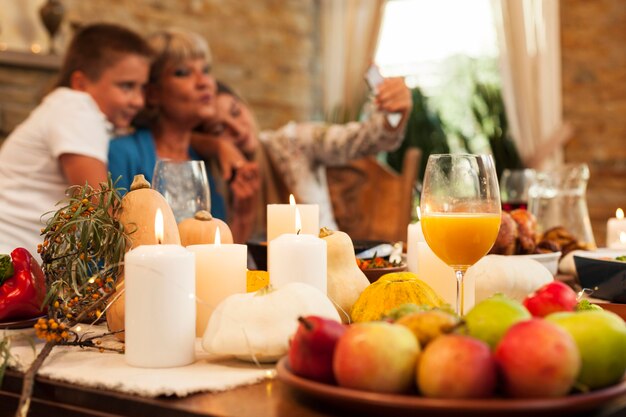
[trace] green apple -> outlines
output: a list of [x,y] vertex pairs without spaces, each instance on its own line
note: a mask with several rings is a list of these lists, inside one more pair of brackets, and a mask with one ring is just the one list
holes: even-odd
[[581,372],[577,378],[578,382],[592,389],[604,387],[614,384],[621,380],[626,370],[626,323],[616,314],[606,311],[589,310],[580,312],[564,312],[551,314],[545,318],[560,326],[572,335],[579,349],[582,360]]
[[465,316],[466,330],[468,335],[486,342],[493,350],[508,328],[517,322],[530,319],[531,315],[525,307],[520,302],[506,297],[500,294],[495,295],[476,304]]

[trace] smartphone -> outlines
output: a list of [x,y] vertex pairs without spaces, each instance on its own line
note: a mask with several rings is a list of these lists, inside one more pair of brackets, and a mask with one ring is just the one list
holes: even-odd
[[373,91],[375,91],[379,84],[383,82],[384,78],[381,73],[379,67],[376,65],[371,65],[366,72],[365,79],[369,87]]
[[[371,91],[376,92],[378,85],[384,81],[384,77],[382,75],[378,66],[376,65],[371,65],[366,72],[365,79]],[[397,113],[388,113],[386,117],[388,122],[393,128],[397,127],[401,119],[401,114]]]

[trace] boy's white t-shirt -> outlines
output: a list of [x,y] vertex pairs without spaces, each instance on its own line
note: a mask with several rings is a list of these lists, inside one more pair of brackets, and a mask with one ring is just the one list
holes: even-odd
[[39,258],[36,251],[38,243],[42,243],[41,230],[50,214],[44,214],[56,210],[55,204],[64,198],[68,183],[62,172],[59,161],[60,155],[68,153],[92,157],[106,163],[111,129],[111,125],[89,94],[64,87],[60,87],[51,92],[23,123],[17,127],[0,148],[0,247],[8,248],[23,247],[29,250],[34,257]]

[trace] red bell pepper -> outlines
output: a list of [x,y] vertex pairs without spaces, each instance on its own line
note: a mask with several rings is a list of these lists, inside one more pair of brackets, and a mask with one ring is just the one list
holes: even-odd
[[10,255],[0,255],[0,321],[17,320],[32,318],[43,314],[45,310],[42,306],[46,293],[46,285],[43,271],[31,254],[25,248],[15,248]]

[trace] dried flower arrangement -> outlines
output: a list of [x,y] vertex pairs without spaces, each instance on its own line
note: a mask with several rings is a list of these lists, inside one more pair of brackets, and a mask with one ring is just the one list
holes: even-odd
[[[130,240],[122,224],[118,221],[121,199],[114,182],[110,178],[96,189],[88,185],[70,187],[67,191],[68,198],[60,202],[61,206],[48,221],[42,232],[44,242],[38,249],[43,261],[42,268],[46,277],[47,293],[44,302],[47,308],[47,318],[40,319],[35,326],[38,337],[47,341],[25,374],[21,396],[16,416],[27,416],[36,373],[54,346],[60,345],[112,350],[100,346],[99,337],[81,336],[71,328],[82,322],[95,322],[101,318],[115,291],[116,281],[121,272],[123,257],[130,244]],[[10,357],[9,344],[4,340],[0,340],[0,379]]]

